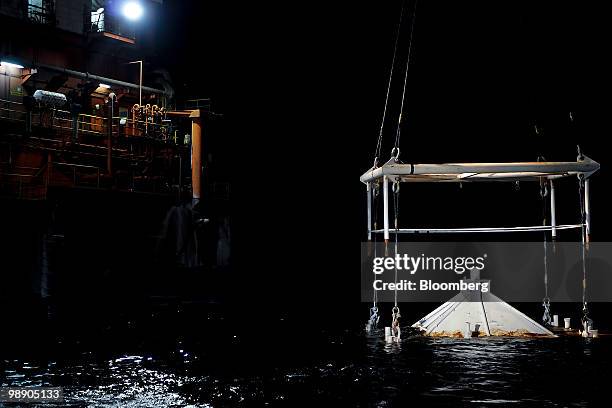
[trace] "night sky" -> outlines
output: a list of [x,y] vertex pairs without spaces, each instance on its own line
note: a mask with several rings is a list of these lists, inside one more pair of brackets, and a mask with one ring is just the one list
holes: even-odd
[[[260,284],[280,276],[299,282],[318,288],[315,276],[326,276],[340,284],[353,275],[356,289],[359,242],[365,238],[365,189],[357,179],[372,164],[401,2],[327,2],[239,3],[167,0],[158,51],[170,68],[180,97],[212,97],[214,110],[224,115],[223,134],[216,139],[216,160],[232,181],[234,254],[239,270]],[[542,155],[549,160],[575,160],[577,144],[603,167],[593,181],[593,238],[604,241],[612,219],[606,215],[605,191],[610,179],[605,148],[610,133],[609,26],[604,12],[576,2],[419,2],[401,140],[401,159],[405,162],[486,161],[531,161]],[[485,187],[402,189],[402,220],[415,226],[438,225],[526,225],[541,223],[541,203],[536,185],[524,186],[516,193],[509,184],[489,190]],[[413,2],[407,0],[383,149],[383,161],[389,157],[397,119]],[[576,187],[570,181],[560,194],[560,223],[577,220]],[[322,264],[322,257],[338,256],[335,260]],[[305,298],[291,294],[292,301]]]
[[[147,16],[141,44],[155,53],[147,58],[145,85],[155,67],[167,68],[173,80],[179,105],[189,98],[211,98],[213,111],[221,116],[204,122],[205,170],[217,181],[232,183],[229,207],[203,216],[231,213],[231,265],[230,269],[184,268],[159,262],[154,246],[167,210],[175,203],[173,196],[156,203],[144,195],[102,194],[84,189],[60,190],[46,202],[4,201],[5,259],[0,301],[14,318],[18,335],[7,339],[18,348],[44,338],[25,316],[64,320],[57,332],[123,348],[123,332],[155,342],[159,336],[178,340],[184,328],[221,341],[237,328],[258,334],[258,342],[284,343],[292,355],[317,347],[309,342],[296,346],[278,324],[281,314],[312,333],[330,325],[343,329],[363,324],[371,304],[361,303],[360,245],[367,238],[365,186],[358,179],[373,163],[401,6],[405,8],[380,162],[389,160],[397,125],[414,0],[379,1],[237,2],[197,0],[167,0]],[[493,1],[461,2],[420,0],[417,11],[400,146],[403,163],[535,161],[540,155],[551,161],[575,161],[578,143],[584,153],[602,165],[591,181],[592,240],[611,241],[612,221],[608,193],[612,179],[610,148],[612,98],[610,53],[612,32],[608,10],[576,2]],[[538,183],[494,183],[405,185],[401,185],[399,227],[485,227],[542,225],[543,204]],[[577,182],[570,178],[557,184],[557,224],[579,223]],[[51,244],[51,298],[35,298],[29,282],[41,283],[42,244],[50,231],[64,237]],[[542,233],[498,236],[444,236],[448,240],[542,240]],[[220,304],[228,320],[219,337],[199,306],[213,309]],[[610,304],[593,306],[593,317],[601,328],[610,328]],[[412,303],[401,310],[408,323],[433,305]],[[214,218],[200,243],[207,256],[217,243],[207,235],[215,226]],[[539,320],[541,303],[519,308]],[[578,241],[578,233],[561,231],[560,240]],[[381,307],[387,319],[391,304]],[[579,305],[566,305],[575,314]]]
[[[371,303],[361,302],[361,243],[367,240],[366,188],[358,179],[373,164],[400,10],[404,12],[380,163],[389,160],[397,125],[414,0],[369,1],[241,2],[201,0],[164,0],[162,5],[147,2],[150,14],[142,20],[137,45],[154,54],[146,57],[145,84],[151,85],[154,67],[166,68],[173,79],[178,110],[187,98],[210,98],[217,117],[204,120],[205,179],[231,183],[230,204],[204,197],[202,206],[191,212],[191,200],[98,189],[50,189],[49,200],[5,200],[0,224],[7,242],[0,245],[0,308],[5,319],[0,342],[0,368],[10,384],[60,384],[72,398],[104,403],[142,401],[147,406],[187,403],[301,405],[407,405],[423,401],[430,405],[521,402],[568,406],[596,400],[604,389],[597,381],[612,360],[605,337],[592,343],[566,337],[541,348],[544,340],[485,343],[417,342],[382,348],[382,339],[361,335]],[[610,207],[612,110],[611,15],[602,6],[556,1],[418,1],[400,144],[403,163],[534,161],[541,156],[550,161],[575,161],[579,143],[583,153],[602,164],[591,180],[592,241],[612,241]],[[540,226],[548,198],[541,200],[539,183],[405,183],[400,187],[400,228]],[[557,224],[579,224],[578,190],[575,178],[556,181]],[[209,267],[217,249],[216,231],[228,212],[230,216],[231,266]],[[202,215],[213,220],[199,229],[198,249],[206,263],[193,269],[174,262],[191,250],[192,227]],[[543,233],[442,236],[449,241],[542,241]],[[612,302],[589,304],[589,314],[602,334],[612,332]],[[436,303],[401,303],[402,327],[433,309]],[[582,304],[554,302],[552,311],[578,327]],[[587,290],[604,288],[610,271],[595,259],[596,273],[588,272]],[[512,304],[536,321],[541,321],[542,302]],[[380,305],[381,325],[390,323],[392,304]],[[559,231],[560,241],[579,241],[578,231]],[[160,240],[164,225],[180,239]],[[533,274],[534,286],[544,283],[544,258],[540,275]],[[560,270],[550,261],[551,288]],[[567,279],[583,280],[574,264]]]

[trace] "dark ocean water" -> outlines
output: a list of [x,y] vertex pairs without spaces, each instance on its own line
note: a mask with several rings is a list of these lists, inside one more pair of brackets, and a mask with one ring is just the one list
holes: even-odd
[[367,337],[357,325],[350,328],[335,327],[323,330],[311,324],[298,325],[286,317],[260,324],[252,319],[247,325],[219,315],[209,314],[198,320],[188,318],[194,328],[188,333],[155,324],[147,329],[139,328],[136,342],[129,329],[113,331],[112,335],[87,342],[66,338],[45,339],[55,344],[39,344],[38,352],[26,354],[1,351],[0,384],[4,386],[62,386],[66,403],[57,406],[84,407],[184,407],[283,406],[509,406],[564,407],[601,406],[609,391],[600,385],[608,380],[612,361],[612,337],[589,340],[579,338],[533,339],[492,338],[488,339],[436,339],[417,337],[407,338],[400,344],[386,345],[380,337]]

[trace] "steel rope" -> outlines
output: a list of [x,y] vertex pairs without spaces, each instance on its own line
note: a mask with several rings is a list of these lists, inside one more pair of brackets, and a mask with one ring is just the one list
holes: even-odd
[[406,0],[404,0],[401,6],[400,17],[398,22],[396,35],[394,43],[394,47],[392,61],[389,75],[384,106],[383,113],[381,120],[377,145],[375,152],[374,163],[374,167],[376,167],[378,158],[380,154],[382,147],[382,141],[384,125],[386,118],[387,109],[394,70],[398,46],[399,39],[401,31],[401,27],[403,18],[403,14]]
[[403,116],[404,107],[408,76],[412,50],[414,27],[416,19],[416,13],[418,4],[418,0],[416,0],[415,5],[413,9],[411,21],[411,26],[409,40],[408,54],[407,59],[404,78],[403,89],[401,101],[400,110],[396,131],[396,135],[395,142],[393,150],[398,157],[399,155],[399,145],[401,133],[402,116]]

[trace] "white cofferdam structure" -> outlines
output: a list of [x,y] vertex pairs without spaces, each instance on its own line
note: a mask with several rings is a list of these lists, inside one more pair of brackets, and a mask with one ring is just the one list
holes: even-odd
[[491,294],[482,294],[486,301],[480,302],[469,301],[460,293],[411,326],[422,331],[423,335],[438,337],[504,336],[555,336],[552,332],[507,303]]
[[[589,177],[600,168],[599,163],[579,153],[576,162],[544,162],[471,163],[423,164],[405,164],[398,160],[399,152],[398,148],[394,157],[382,166],[375,165],[359,178],[367,187],[368,206],[368,240],[381,236],[387,244],[392,233],[397,241],[398,234],[433,234],[531,232],[550,232],[552,240],[556,239],[559,230],[577,229],[582,231],[583,265],[584,274],[583,287],[584,316],[586,320],[586,272],[584,264],[585,243],[589,241],[590,228]],[[451,228],[401,228],[397,223],[397,195],[400,183],[423,182],[443,183],[490,182],[520,182],[538,182],[550,198],[550,220],[546,225]],[[462,292],[413,324],[425,334],[432,336],[527,336],[532,335],[553,336],[552,332],[489,292]],[[565,177],[576,177],[579,185],[581,219],[577,224],[558,225],[556,221],[554,181]],[[377,212],[373,203],[381,189],[383,218],[382,229],[377,222]],[[392,186],[395,217],[390,212],[390,182]],[[377,298],[375,293],[373,310],[377,311],[376,304]],[[390,227],[390,219],[395,219],[395,225]],[[396,299],[395,309],[399,310]]]
[[[463,291],[412,325],[412,327],[419,329],[424,335],[439,337],[506,336],[555,336],[552,332],[507,303],[489,292],[469,291]],[[473,274],[471,280],[478,280],[478,276]]]

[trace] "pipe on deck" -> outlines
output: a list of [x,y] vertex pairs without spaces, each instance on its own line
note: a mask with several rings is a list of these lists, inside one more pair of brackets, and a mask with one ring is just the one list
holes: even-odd
[[41,63],[37,63],[37,67],[60,73],[69,76],[83,79],[96,81],[112,85],[129,88],[162,95],[169,96],[167,91],[145,86],[140,87],[140,85],[128,82],[105,77],[89,73],[90,72],[82,72],[69,69]]

